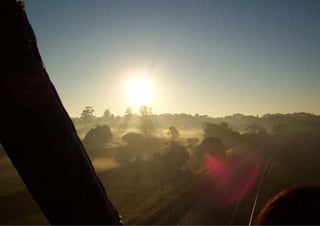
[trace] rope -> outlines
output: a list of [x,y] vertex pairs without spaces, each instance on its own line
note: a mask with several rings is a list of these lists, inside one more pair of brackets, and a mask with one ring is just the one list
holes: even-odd
[[233,225],[233,222],[235,217],[237,213],[241,203],[242,203],[243,199],[243,197],[237,204],[235,207],[233,213],[232,211],[232,215],[231,220],[230,220],[228,225]]
[[258,200],[262,187],[262,186],[266,173],[269,171],[273,157],[274,151],[270,154],[270,157],[264,169],[264,171],[260,179],[257,191],[254,202],[250,217],[249,224],[247,225],[251,226],[255,211]]
[[[255,210],[258,198],[260,192],[262,187],[262,183],[266,174],[266,173],[269,169],[271,164],[271,160],[273,156],[273,151],[270,155],[270,157],[267,163],[263,173],[260,179],[257,191],[255,198],[254,205],[253,203],[253,208],[250,217],[249,226],[251,225]],[[231,220],[230,220],[228,225],[233,225],[234,218],[243,200],[243,197],[237,204],[234,209],[232,213]]]

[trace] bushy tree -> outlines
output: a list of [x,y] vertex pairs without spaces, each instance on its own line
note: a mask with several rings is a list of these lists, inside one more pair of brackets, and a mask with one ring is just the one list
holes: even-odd
[[226,149],[223,143],[219,138],[213,137],[206,137],[202,142],[197,148],[197,150],[196,152],[198,156],[205,156],[205,155],[209,156],[224,157],[226,153],[225,154],[225,149]]
[[178,128],[177,130],[174,126],[170,126],[169,129],[168,133],[167,133],[170,137],[172,141],[174,141],[178,139],[179,137],[179,133]]
[[225,122],[222,122],[219,126],[223,129],[230,129],[229,125]]
[[246,127],[245,132],[250,134],[254,134],[265,135],[267,134],[267,132],[265,128],[261,127],[257,124],[256,123],[251,125],[250,125]]
[[111,118],[111,114],[109,109],[107,109],[105,110],[103,115],[106,120],[109,121]]
[[177,143],[178,142],[169,142],[169,145],[166,151],[161,155],[157,155],[157,158],[160,158],[162,162],[166,168],[168,172],[169,176],[173,176],[180,171],[183,167],[187,168],[186,163],[187,160],[189,160],[189,154],[185,146]]
[[131,145],[142,144],[144,140],[144,136],[142,134],[138,133],[131,132],[126,134],[121,138],[129,145]]
[[233,146],[243,142],[243,139],[239,133],[233,130],[225,123],[226,124],[223,123],[219,125],[207,122],[206,121],[203,125],[204,138],[211,137],[215,137],[221,139],[225,144],[229,146]]
[[84,144],[87,145],[97,147],[103,147],[107,142],[111,140],[112,137],[112,133],[110,129],[107,125],[98,125],[98,126],[90,130],[85,136],[84,140]]
[[141,113],[140,119],[141,121],[140,128],[139,128],[143,135],[148,136],[152,135],[153,134],[155,130],[152,120],[152,109],[147,107],[148,106],[142,106],[140,109],[140,115]]
[[118,147],[114,156],[114,158],[118,163],[123,164],[128,164],[133,157],[134,155],[130,149],[126,146],[121,146],[119,147]]
[[132,108],[128,107],[128,109],[127,107],[125,111],[124,118],[125,122],[128,123],[131,119],[133,115]]
[[125,131],[128,127],[129,123],[133,116],[132,110],[129,106],[128,108],[126,108],[123,118],[123,121],[119,124],[118,128],[122,130],[123,131]]
[[86,106],[84,110],[82,111],[81,115],[81,119],[84,119],[82,120],[87,121],[93,118],[94,118],[94,117],[93,113],[95,112],[93,108],[90,106]]
[[138,158],[142,156],[145,146],[145,136],[139,133],[129,132],[122,137],[122,139],[126,144],[117,148],[117,150],[114,157],[116,161],[117,161],[122,164],[124,164],[128,163],[135,158],[137,159]]

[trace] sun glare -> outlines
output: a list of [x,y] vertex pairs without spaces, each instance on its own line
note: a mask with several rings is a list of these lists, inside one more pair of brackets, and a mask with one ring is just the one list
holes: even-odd
[[128,99],[130,103],[134,107],[139,107],[143,105],[147,105],[150,104],[154,94],[154,88],[150,80],[147,78],[143,76],[137,76],[128,80],[125,89],[126,94]]

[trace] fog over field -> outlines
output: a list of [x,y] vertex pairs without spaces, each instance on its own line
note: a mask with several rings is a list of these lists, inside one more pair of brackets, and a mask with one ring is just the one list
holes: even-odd
[[[174,114],[154,115],[148,107],[140,114],[132,114],[128,121],[128,116],[116,117],[97,117],[93,115],[73,119],[78,132],[94,166],[112,201],[121,214],[124,223],[129,224],[244,224],[248,222],[253,206],[254,198],[257,193],[259,180],[264,176],[256,209],[254,215],[258,213],[267,200],[284,188],[300,185],[319,185],[318,176],[320,172],[319,160],[320,116],[306,113],[282,114],[267,114],[260,117],[237,114],[220,118],[214,118],[200,115]],[[2,224],[20,223],[25,224],[31,223],[44,224],[48,223],[30,196],[2,149],[0,160],[0,200],[1,209],[0,220]],[[266,168],[267,174],[262,176]]]
[[60,0],[49,1],[29,0],[22,2],[3,0],[1,4],[0,22],[2,31],[0,61],[0,225],[112,225],[121,223],[131,225],[210,225],[319,224],[320,196],[320,29],[320,0],[280,0],[170,0],[110,0],[106,1]]

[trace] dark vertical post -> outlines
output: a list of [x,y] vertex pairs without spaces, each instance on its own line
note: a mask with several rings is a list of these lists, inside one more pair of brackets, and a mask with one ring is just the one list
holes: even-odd
[[75,224],[120,224],[118,215],[108,198],[104,189],[94,170],[92,165],[77,135],[72,122],[64,108],[54,87],[50,81],[39,54],[35,37],[24,10],[24,4],[13,0],[5,0],[0,3],[1,16],[0,59],[0,140],[12,162],[32,195],[51,224],[62,224],[66,225]]

